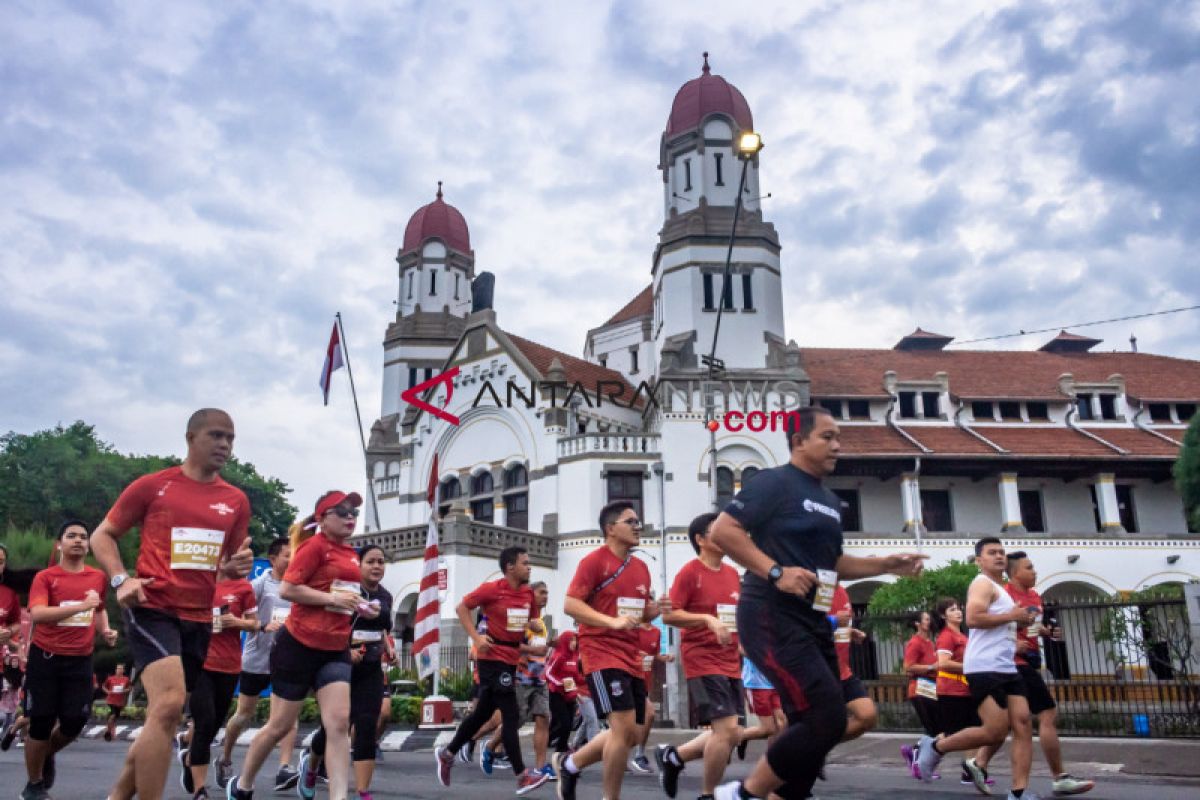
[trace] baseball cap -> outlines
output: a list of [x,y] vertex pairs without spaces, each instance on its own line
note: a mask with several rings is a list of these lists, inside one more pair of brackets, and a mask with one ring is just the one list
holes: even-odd
[[336,490],[328,493],[318,500],[314,514],[318,520],[322,518],[324,514],[336,507],[344,504],[356,508],[362,506],[362,497],[356,492],[347,493]]

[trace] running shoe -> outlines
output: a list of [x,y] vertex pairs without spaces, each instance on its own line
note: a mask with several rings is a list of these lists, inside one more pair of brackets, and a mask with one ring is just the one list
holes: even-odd
[[485,744],[480,748],[479,763],[481,770],[484,774],[489,776],[493,773],[495,756],[489,747]]
[[317,771],[311,768],[312,755],[311,751],[306,749],[302,753],[300,758],[297,781],[295,787],[298,796],[303,800],[311,800],[315,795],[318,777]]
[[192,800],[210,800],[205,787],[202,787],[192,795]]
[[106,727],[103,737],[106,742],[110,742],[114,739],[113,729]]
[[45,788],[42,782],[35,783],[27,782],[20,796],[20,800],[53,800]]
[[241,790],[238,785],[239,776],[235,774],[230,779],[225,788],[225,796],[226,800],[253,800],[253,790]]
[[358,800],[373,800],[373,797],[370,791],[358,791],[357,794]]
[[53,789],[56,778],[56,766],[54,754],[50,754],[45,757],[43,765],[42,785],[47,790]]
[[181,768],[180,777],[180,784],[185,793],[192,794],[196,791],[193,778],[188,761],[189,753],[189,749],[179,749],[176,754],[177,760]]
[[1055,796],[1061,796],[1079,794],[1090,791],[1095,786],[1095,782],[1090,780],[1083,780],[1075,778],[1068,773],[1064,773],[1057,778],[1052,783],[1052,791]]
[[648,759],[643,752],[630,759],[629,766],[633,771],[644,774],[650,774],[653,772]]
[[910,771],[914,760],[914,746],[905,744],[900,747],[900,751],[902,758],[910,769]]
[[[970,774],[966,769],[964,764],[960,778],[961,785],[973,785],[974,782]],[[995,784],[995,779],[990,777],[987,769],[981,767],[985,780],[985,784],[992,788]],[[939,780],[941,776],[935,771],[934,778]]]
[[469,763],[473,760],[476,743],[474,740],[468,740],[458,752],[458,759],[464,763]]
[[13,724],[8,726],[0,740],[0,751],[9,751],[17,734],[16,724]]
[[450,787],[451,772],[454,762],[454,756],[447,751],[445,747],[439,747],[435,748],[435,758],[437,766],[437,777],[440,784],[444,787]]
[[963,772],[970,777],[972,783],[980,794],[987,795],[992,795],[992,790],[988,785],[986,771],[977,765],[976,759],[973,757],[963,761]]
[[566,768],[565,764],[570,755],[568,752],[560,752],[555,754],[553,761],[553,768],[558,774],[557,796],[559,800],[576,800],[576,787],[579,777],[579,773],[572,773]]
[[502,753],[492,753],[492,765],[494,769],[512,769],[512,763],[508,756]]
[[541,770],[547,777],[547,781],[557,781],[557,775],[554,769],[549,762]]
[[716,789],[713,796],[715,800],[740,800],[741,795],[742,781],[734,781],[725,784],[719,785]]
[[181,751],[188,751],[188,745],[186,742],[186,732],[180,732],[175,735],[174,746],[177,753]]
[[[288,765],[282,765],[275,775],[274,791],[285,791],[294,788],[299,780],[300,774],[298,770],[292,768]],[[232,765],[228,762],[224,762],[228,767]],[[218,762],[218,770],[220,770],[220,764],[223,762]]]
[[516,794],[521,796],[535,790],[543,785],[547,782],[548,778],[542,771],[527,768],[525,772],[518,776]]
[[925,782],[931,782],[935,771],[942,758],[942,754],[934,748],[934,738],[926,735],[921,737],[914,762],[916,766],[918,777]]
[[655,759],[659,769],[659,779],[660,785],[666,795],[670,798],[674,798],[677,792],[679,774],[684,770],[675,747],[670,745],[658,745],[655,751]]
[[215,763],[216,779],[217,786],[223,787],[227,784],[232,772],[233,765],[231,761],[226,761],[218,758]]

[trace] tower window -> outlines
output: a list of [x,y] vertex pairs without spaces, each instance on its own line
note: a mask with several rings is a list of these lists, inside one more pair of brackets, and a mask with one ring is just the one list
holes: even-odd
[[409,272],[407,276],[407,300],[412,298],[413,272]]
[[430,272],[430,295],[436,295],[436,282],[437,274],[435,269]]
[[455,280],[454,293],[454,299],[456,300],[460,299],[460,275],[456,273],[454,276]]
[[721,279],[722,285],[722,305],[725,310],[733,310],[732,282],[731,277],[722,275]]
[[417,384],[418,369],[410,367],[409,370],[408,388],[411,388]]
[[630,348],[630,360],[631,364],[630,373],[634,374],[638,372],[639,368],[638,352],[637,348]]
[[749,272],[742,275],[742,286],[743,310],[754,310],[752,288],[752,276]]
[[687,192],[692,190],[691,159],[684,159],[685,183],[684,191]]
[[723,154],[718,152],[714,154],[715,170],[715,186],[724,186],[723,177]]
[[602,355],[598,357],[599,366],[607,368],[607,355]]
[[715,310],[713,282],[714,276],[712,273],[705,273],[703,276],[704,310]]

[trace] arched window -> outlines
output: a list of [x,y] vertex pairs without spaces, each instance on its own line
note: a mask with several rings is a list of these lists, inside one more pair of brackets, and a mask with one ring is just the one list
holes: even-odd
[[493,478],[490,471],[485,471],[473,477],[471,482],[472,490],[472,495],[476,495],[493,492],[494,487]]
[[717,505],[719,509],[723,509],[733,498],[733,473],[728,467],[718,467],[716,472],[717,488]]
[[490,471],[485,471],[472,478],[471,485],[472,500],[471,505],[472,517],[479,522],[492,522],[494,518],[494,500],[493,496],[494,484],[492,475]]
[[528,530],[528,474],[525,466],[517,464],[505,471],[504,480],[505,491],[504,500],[507,511],[506,518],[506,526],[523,530]]
[[439,516],[445,516],[449,511],[452,500],[461,495],[461,486],[457,478],[451,477],[444,481],[439,486]]
[[741,484],[743,489],[749,481],[759,473],[759,468],[752,466],[748,466],[743,468],[741,476]]

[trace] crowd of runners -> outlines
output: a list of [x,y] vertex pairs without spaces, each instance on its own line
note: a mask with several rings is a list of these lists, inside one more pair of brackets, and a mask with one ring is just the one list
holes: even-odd
[[[696,557],[677,571],[666,594],[654,596],[649,568],[637,554],[643,525],[633,503],[618,500],[601,508],[598,523],[605,542],[582,560],[567,586],[563,609],[576,628],[554,633],[541,618],[550,596],[545,582],[533,582],[526,550],[512,546],[499,553],[500,576],[463,596],[454,611],[471,644],[475,686],[469,713],[435,755],[437,780],[449,788],[456,763],[477,761],[485,775],[510,768],[520,796],[554,781],[559,800],[574,800],[591,766],[598,796],[618,800],[626,773],[656,773],[664,795],[674,799],[689,762],[700,776],[701,799],[810,798],[831,749],[874,728],[878,711],[851,667],[851,646],[861,639],[842,580],[920,573],[925,556],[915,552],[864,558],[843,553],[840,502],[822,483],[838,462],[839,430],[833,418],[821,408],[807,408],[786,433],[790,462],[758,474],[721,512],[696,515],[687,532]],[[326,492],[308,516],[267,548],[270,569],[250,581],[249,499],[219,476],[234,443],[234,423],[224,411],[203,408],[188,420],[186,461],[130,483],[95,531],[74,519],[58,530],[54,563],[31,579],[26,631],[17,594],[2,578],[7,554],[0,547],[0,648],[5,652],[0,749],[23,733],[26,771],[22,800],[48,799],[56,777],[56,756],[82,733],[99,688],[110,707],[104,737],[110,740],[136,680],[146,697],[143,725],[106,797],[160,799],[173,769],[192,800],[253,798],[257,776],[279,750],[272,788],[312,799],[323,782],[331,800],[370,799],[379,738],[390,711],[384,666],[394,661],[392,597],[381,584],[387,561],[379,546],[349,547],[362,500],[356,493]],[[962,751],[961,780],[986,795],[994,792],[987,766],[1011,736],[1011,798],[1037,798],[1028,786],[1035,716],[1056,795],[1086,792],[1094,785],[1065,772],[1055,726],[1055,703],[1040,675],[1040,638],[1061,635],[1033,588],[1037,575],[1029,558],[989,536],[974,547],[980,573],[970,585],[964,608],[952,597],[915,616],[904,662],[910,699],[925,735],[900,749],[913,779],[933,781],[944,754]],[[658,745],[647,755],[655,707],[649,696],[656,662],[679,658],[699,734],[680,745]],[[121,665],[97,688],[92,661],[97,640],[112,648],[118,638],[104,611],[107,592],[114,591],[134,669],[128,676]],[[309,695],[317,702],[320,726],[292,767],[300,710]],[[724,780],[734,753],[744,760],[750,741],[766,739],[765,753],[742,780]],[[235,764],[234,747],[255,716],[260,697],[269,692],[269,716]],[[142,535],[134,572],[123,563],[117,540],[136,527]],[[678,630],[679,646],[668,654],[662,646],[658,620]],[[532,761],[527,763],[518,731],[532,723]],[[101,570],[85,564],[89,546]],[[747,727],[747,704],[758,722]]]

